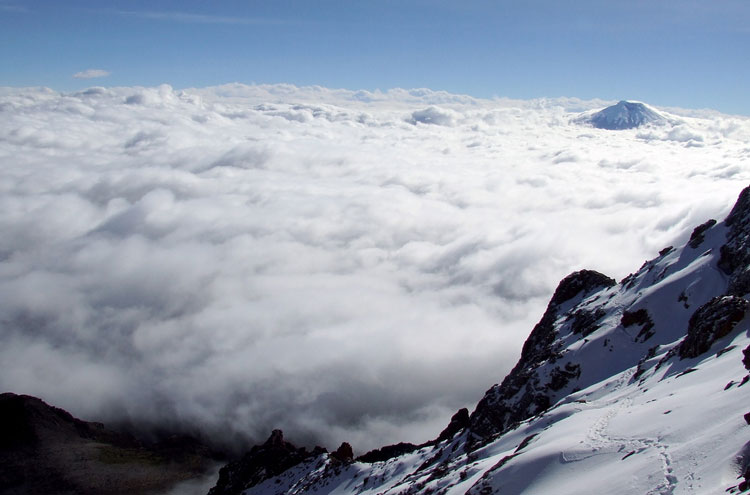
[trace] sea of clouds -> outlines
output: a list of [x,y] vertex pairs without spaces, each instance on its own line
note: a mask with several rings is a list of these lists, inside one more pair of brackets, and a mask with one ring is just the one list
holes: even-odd
[[589,267],[620,279],[667,245],[684,242],[694,227],[710,218],[723,218],[750,177],[750,119],[672,109],[669,125],[628,131],[599,130],[571,122],[580,113],[612,103],[571,99],[520,101],[479,99],[428,90],[348,91],[314,87],[231,85],[178,91],[170,87],[96,88],[68,95],[41,88],[0,90],[0,390],[36,395],[85,419],[184,429],[244,448],[280,427],[293,442],[333,447],[348,440],[358,453],[396,441],[421,442],[436,436],[456,409],[472,405],[515,364],[522,343],[542,313],[558,281],[571,271]]

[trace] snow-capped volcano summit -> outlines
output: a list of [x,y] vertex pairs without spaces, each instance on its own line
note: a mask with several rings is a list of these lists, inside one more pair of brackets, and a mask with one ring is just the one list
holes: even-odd
[[590,123],[593,127],[610,130],[619,130],[635,128],[648,124],[659,124],[666,123],[667,119],[659,113],[643,103],[639,102],[623,100],[615,104],[593,114],[582,116],[580,122]]

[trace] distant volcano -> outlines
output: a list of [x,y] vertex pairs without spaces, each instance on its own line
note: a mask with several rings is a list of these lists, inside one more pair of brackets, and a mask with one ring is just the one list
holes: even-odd
[[667,119],[663,116],[643,103],[624,100],[593,114],[583,116],[578,120],[581,122],[589,123],[596,128],[612,130],[619,130],[635,128],[648,124],[657,124],[666,123]]

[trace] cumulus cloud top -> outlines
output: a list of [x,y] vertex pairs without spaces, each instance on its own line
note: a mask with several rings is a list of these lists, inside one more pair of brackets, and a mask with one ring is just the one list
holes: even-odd
[[87,70],[75,73],[72,78],[81,79],[89,79],[106,77],[111,74],[109,71],[101,69],[87,69]]
[[0,89],[0,287],[1,389],[38,395],[87,419],[120,420],[197,429],[218,439],[258,441],[280,427],[295,441],[334,446],[346,439],[360,451],[398,440],[423,441],[437,434],[457,408],[471,405],[509,369],[560,278],[585,266],[619,278],[667,245],[685,239],[696,224],[724,215],[749,177],[748,119],[683,117],[680,124],[641,134],[636,130],[611,133],[570,124],[573,114],[604,105],[568,99],[527,101],[483,100],[426,90],[358,92],[312,87],[235,85],[180,91],[165,85],[153,88],[92,88],[72,95],[33,89]]
[[446,126],[450,127],[455,125],[456,114],[449,110],[445,110],[431,105],[430,107],[412,112],[408,121],[413,124],[426,124]]

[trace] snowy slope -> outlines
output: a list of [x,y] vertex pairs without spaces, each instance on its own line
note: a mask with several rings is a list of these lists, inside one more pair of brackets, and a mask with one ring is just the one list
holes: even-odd
[[593,271],[575,272],[561,282],[545,313],[527,341],[518,364],[501,384],[492,387],[458,431],[399,455],[373,463],[316,451],[277,476],[261,475],[250,483],[237,476],[264,455],[222,469],[222,480],[210,493],[283,494],[489,494],[590,493],[631,494],[734,493],[744,489],[750,461],[750,428],[744,416],[750,409],[747,398],[750,363],[750,326],[747,297],[750,275],[750,188],[746,188],[725,222],[710,221],[696,228],[687,244],[677,249],[669,247],[619,283]]

